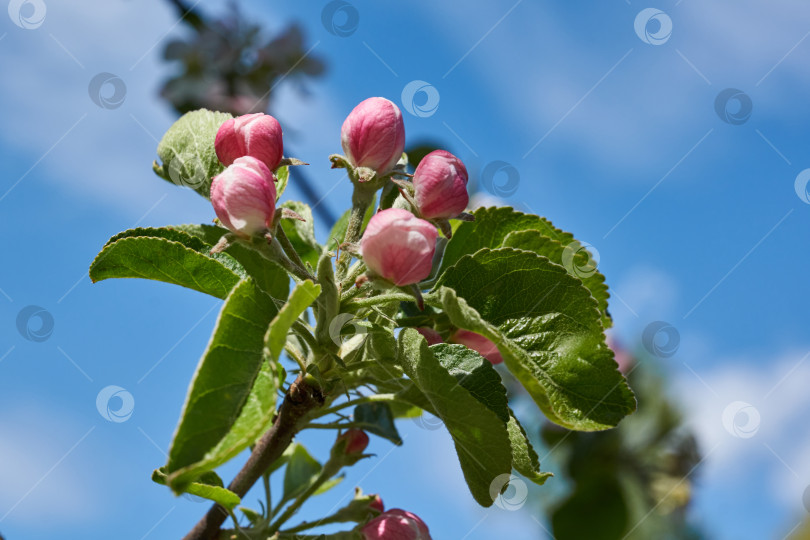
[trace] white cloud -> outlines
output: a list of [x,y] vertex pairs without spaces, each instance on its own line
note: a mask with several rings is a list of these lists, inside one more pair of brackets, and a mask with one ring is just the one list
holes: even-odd
[[[704,455],[712,450],[701,470],[702,483],[722,486],[741,478],[740,474],[749,472],[756,466],[764,467],[770,480],[768,498],[780,502],[788,511],[799,512],[802,508],[802,495],[810,480],[810,463],[806,458],[810,453],[810,437],[802,431],[810,411],[810,396],[806,384],[810,377],[810,352],[798,350],[756,360],[749,358],[727,358],[720,361],[720,367],[702,371],[693,361],[689,364],[698,372],[700,379],[685,368],[676,385],[677,395],[689,397],[684,400],[688,425],[695,431]],[[735,418],[736,425],[747,437],[735,436],[724,427],[723,416],[733,402],[743,402],[751,405],[756,411],[739,411]],[[755,429],[748,419],[759,413],[759,421]]]

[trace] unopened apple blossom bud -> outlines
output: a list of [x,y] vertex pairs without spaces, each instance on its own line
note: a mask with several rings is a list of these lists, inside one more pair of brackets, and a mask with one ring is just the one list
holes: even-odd
[[373,97],[365,100],[355,107],[343,123],[341,134],[341,144],[348,161],[356,167],[366,167],[374,170],[377,174],[382,175],[392,170],[399,160],[403,152],[405,144],[404,123],[400,109],[389,100],[379,97]]
[[477,333],[461,329],[459,329],[451,336],[450,341],[454,343],[461,344],[477,352],[493,364],[498,364],[504,361],[496,345],[490,340],[484,336]]
[[384,512],[384,505],[382,500],[380,496],[378,495],[374,495],[374,499],[369,503],[369,508],[371,508],[380,512]]
[[261,113],[245,115],[230,119],[219,128],[215,140],[215,150],[220,161],[226,166],[231,164],[240,157],[249,156],[261,160],[272,172],[278,167],[282,159],[283,153],[283,145],[282,130],[278,121],[272,116]]
[[353,454],[360,454],[365,450],[369,443],[369,437],[363,430],[351,428],[338,437],[337,442],[345,441],[344,453],[348,455]]
[[393,509],[383,513],[370,521],[361,529],[365,540],[432,540],[427,526],[419,517],[412,513],[401,509]]
[[424,336],[428,344],[429,345],[433,345],[443,343],[444,341],[442,337],[438,332],[431,328],[425,327],[417,327],[416,330],[423,336]]
[[268,228],[273,218],[275,210],[276,192],[273,174],[264,163],[254,157],[242,157],[237,159],[220,174],[211,181],[211,201],[221,224],[240,237],[247,238]]
[[420,213],[425,219],[447,219],[455,217],[466,209],[469,199],[467,190],[468,174],[465,166],[455,155],[443,150],[435,150],[424,157],[415,170],[413,178],[414,198]]
[[391,208],[379,212],[372,217],[367,226],[360,243],[360,252],[366,265],[372,273],[400,286],[408,285],[420,282],[430,275],[438,234],[435,226],[424,220],[417,218],[407,210]]

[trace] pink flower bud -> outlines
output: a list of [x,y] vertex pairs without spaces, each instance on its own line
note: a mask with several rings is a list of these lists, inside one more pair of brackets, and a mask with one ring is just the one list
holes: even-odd
[[392,509],[378,516],[370,521],[362,529],[365,540],[432,540],[427,526],[419,517],[412,513],[399,509]]
[[416,329],[420,334],[426,338],[428,345],[433,345],[445,342],[442,337],[438,332],[431,328],[425,327],[417,327]]
[[345,120],[341,132],[341,144],[347,158],[355,167],[367,167],[382,175],[393,169],[403,153],[405,142],[404,125],[401,112],[395,104],[385,98],[375,97],[365,100],[355,107]]
[[370,219],[361,241],[360,250],[366,265],[373,273],[386,279],[399,286],[417,283],[430,275],[438,233],[435,226],[424,220],[417,218],[411,213],[403,209],[390,208],[379,212]]
[[414,195],[420,213],[427,219],[448,219],[456,216],[466,209],[469,199],[467,191],[468,174],[466,168],[462,162],[452,154],[443,150],[435,150],[424,157],[415,170],[413,179]]
[[380,512],[384,512],[384,505],[382,500],[380,496],[378,495],[374,495],[374,499],[369,503],[369,508],[375,509],[376,510]]
[[249,237],[268,228],[275,212],[276,191],[273,174],[264,163],[253,157],[242,157],[237,159],[224,171],[213,179],[211,186],[211,200],[215,211],[222,225],[241,237]]
[[489,339],[477,333],[461,329],[458,329],[451,337],[451,342],[461,344],[477,352],[493,364],[498,364],[504,361],[496,345]]
[[369,436],[362,430],[353,428],[348,430],[338,437],[337,442],[346,441],[346,445],[344,449],[345,454],[360,454],[365,450],[369,443]]
[[215,150],[220,161],[226,166],[231,164],[240,157],[249,156],[260,159],[272,172],[278,167],[282,159],[283,151],[282,129],[277,120],[272,116],[261,113],[245,115],[230,119],[219,128],[215,140]]

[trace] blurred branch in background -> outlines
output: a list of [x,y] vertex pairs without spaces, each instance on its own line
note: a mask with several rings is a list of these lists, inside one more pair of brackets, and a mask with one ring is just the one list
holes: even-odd
[[[229,14],[221,19],[209,18],[183,0],[169,0],[192,33],[187,39],[177,39],[168,43],[164,51],[165,60],[179,65],[178,73],[165,82],[160,94],[181,114],[202,108],[241,115],[253,112],[266,112],[271,108],[272,94],[280,83],[293,84],[300,93],[307,94],[305,80],[322,74],[326,68],[324,62],[308,52],[302,31],[297,25],[291,25],[268,40],[263,34],[261,26],[249,22],[242,16],[235,1],[229,4]],[[336,220],[300,167],[291,168],[291,175],[316,213],[330,225]],[[296,155],[287,147],[284,155]]]
[[694,435],[685,427],[677,405],[666,395],[665,380],[659,373],[652,357],[635,357],[614,343],[613,347],[621,370],[626,373],[640,403],[637,412],[623,420],[617,428],[602,432],[572,432],[550,423],[535,427],[548,450],[559,480],[568,485],[570,491],[565,494],[555,493],[552,500],[543,499],[553,505],[550,512],[546,508],[555,540],[639,540],[645,539],[697,540],[706,536],[688,522],[686,514],[695,478],[695,469],[701,459]]

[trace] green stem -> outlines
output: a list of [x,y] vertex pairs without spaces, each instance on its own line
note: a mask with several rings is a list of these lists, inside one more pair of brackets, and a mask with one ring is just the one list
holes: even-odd
[[365,266],[362,261],[356,261],[355,264],[350,267],[347,274],[341,283],[341,291],[352,287],[358,277],[362,274],[365,269]]
[[374,394],[376,395],[365,396],[344,402],[331,408],[321,410],[316,413],[318,414],[310,418],[313,420],[339,411],[345,408],[365,403],[384,401],[391,401],[396,398],[396,394]]
[[300,281],[311,280],[316,281],[314,277],[307,271],[296,264],[288,258],[277,238],[274,237],[269,243],[263,240],[257,240],[253,245],[258,245],[260,253],[267,259],[279,265]]
[[313,483],[293,501],[275,522],[269,527],[268,534],[271,535],[279,530],[281,526],[291,518],[306,501],[310,497],[328,480],[340,470],[340,466],[335,470],[335,466],[330,466],[330,462],[327,462],[319,475]]
[[389,304],[402,301],[411,302],[415,300],[413,296],[405,293],[390,293],[367,298],[363,298],[347,302],[344,306],[348,312],[366,307]]
[[[305,264],[286,235],[281,224],[278,224],[275,235],[284,251],[290,258],[292,262],[308,273]],[[314,277],[310,277],[310,278],[314,281]]]
[[[352,199],[352,207],[343,243],[346,244],[355,243],[360,239],[360,235],[366,211],[370,205],[374,198],[375,190],[371,188],[355,183]],[[342,281],[345,276],[348,266],[352,258],[352,254],[348,250],[343,250],[340,255],[337,265],[337,275],[338,281]]]

